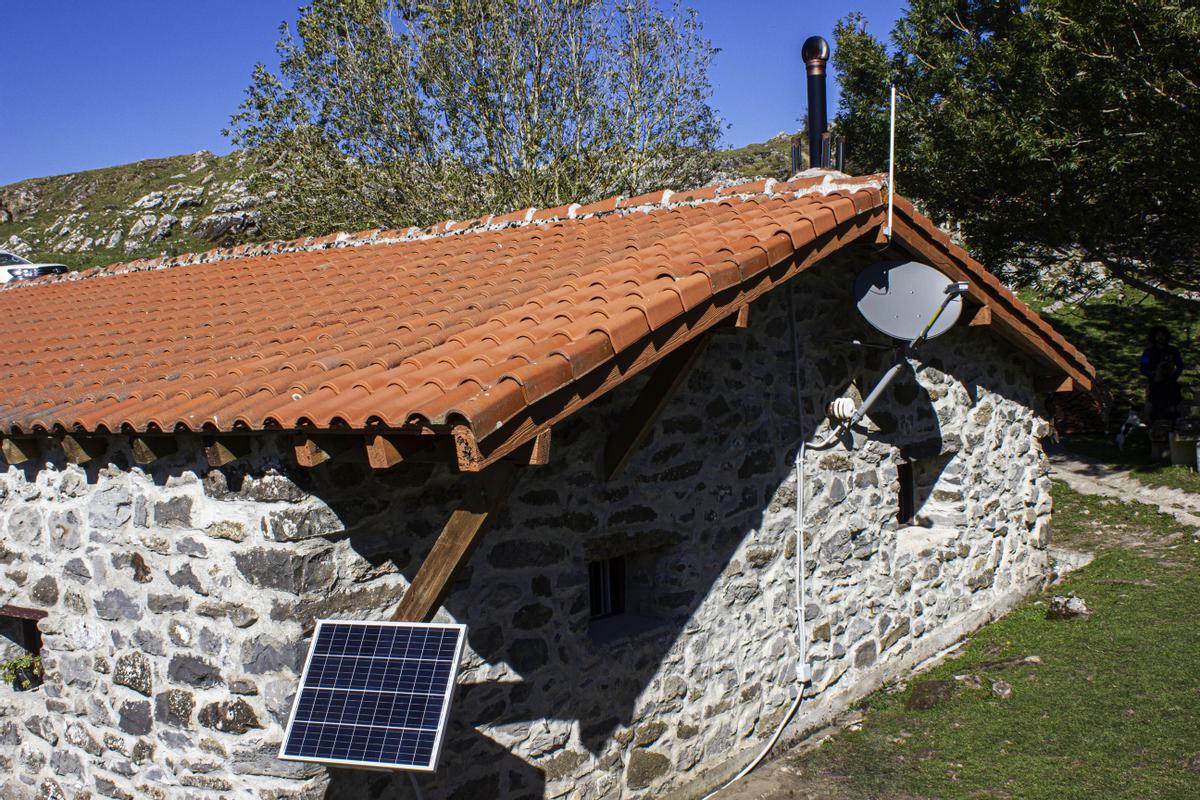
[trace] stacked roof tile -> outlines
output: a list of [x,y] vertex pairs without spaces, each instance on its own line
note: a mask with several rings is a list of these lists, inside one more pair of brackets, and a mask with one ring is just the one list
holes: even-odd
[[[824,178],[655,195],[439,225],[425,230],[363,232],[119,265],[0,291],[0,430],[12,434],[46,431],[147,431],[324,428],[440,429],[463,423],[481,438],[658,331],[853,225],[857,231],[882,221],[884,203],[880,180]],[[1008,308],[1022,335],[1038,345],[1061,370],[1086,383],[1094,373],[1080,354],[903,201],[897,209],[973,277],[982,296]]]

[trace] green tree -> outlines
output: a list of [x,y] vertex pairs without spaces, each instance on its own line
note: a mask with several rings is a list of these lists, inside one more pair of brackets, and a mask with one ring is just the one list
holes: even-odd
[[852,13],[837,25],[834,61],[841,75],[842,96],[837,121],[849,142],[851,165],[860,170],[882,170],[886,163],[887,85],[894,80],[901,98],[897,126],[897,187],[943,223],[956,226],[973,251],[1017,281],[1030,282],[1053,275],[1060,290],[1117,280],[1174,302],[1200,308],[1200,33],[1200,7],[1188,0],[910,0],[886,47],[867,32],[864,16]]
[[709,66],[714,52],[695,13],[675,5],[666,13],[652,0],[316,0],[302,9],[294,31],[282,25],[278,75],[260,64],[227,134],[254,153],[260,167],[253,187],[269,198],[268,234],[282,236],[381,226],[421,225],[529,206],[542,207],[703,181],[720,134],[720,121],[710,105]]

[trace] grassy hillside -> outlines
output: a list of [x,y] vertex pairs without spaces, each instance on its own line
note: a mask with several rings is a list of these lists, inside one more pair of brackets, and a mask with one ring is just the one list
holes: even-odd
[[[77,269],[140,258],[199,251],[251,241],[259,237],[259,200],[247,190],[250,163],[244,152],[219,157],[206,151],[53,177],[32,179],[0,187],[0,249],[8,249],[35,260],[60,262]],[[717,153],[713,165],[714,178],[726,180],[760,177],[785,178],[790,170],[790,134],[781,134],[771,140]]]
[[34,260],[57,261],[77,269],[141,257],[195,251],[250,240],[256,233],[258,199],[250,195],[246,186],[247,160],[242,152],[221,157],[202,152],[59,176],[32,179],[0,187],[0,249],[10,249]]

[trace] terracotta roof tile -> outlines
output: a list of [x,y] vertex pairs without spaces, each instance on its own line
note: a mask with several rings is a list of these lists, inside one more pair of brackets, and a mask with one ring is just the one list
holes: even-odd
[[[645,347],[655,330],[694,335],[682,326],[712,304],[726,305],[766,270],[821,244],[824,234],[882,221],[884,198],[879,179],[824,177],[650,194],[434,225],[422,230],[370,230],[119,264],[0,290],[0,432],[206,430],[385,425],[389,427],[467,425],[480,438],[603,366],[607,380],[617,355]],[[1036,338],[1066,367],[1093,374],[1081,355],[900,197],[896,207],[977,282],[976,290],[1003,307],[1023,336]]]

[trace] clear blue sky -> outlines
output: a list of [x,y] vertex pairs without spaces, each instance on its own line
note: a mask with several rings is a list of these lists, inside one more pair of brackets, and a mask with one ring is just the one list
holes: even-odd
[[[0,14],[6,51],[0,82],[0,106],[6,119],[0,127],[0,185],[31,177],[59,174],[206,149],[223,154],[232,148],[219,132],[239,103],[255,62],[273,63],[279,22],[295,20],[299,0],[0,0]],[[736,146],[768,138],[781,131],[797,129],[805,106],[803,66],[799,57],[800,43],[810,34],[830,36],[834,22],[851,9],[865,12],[877,36],[889,31],[903,4],[898,0],[856,0],[839,3],[774,0],[690,0],[705,22],[706,33],[721,50],[712,73],[716,105],[731,126],[726,133],[727,144]]]

